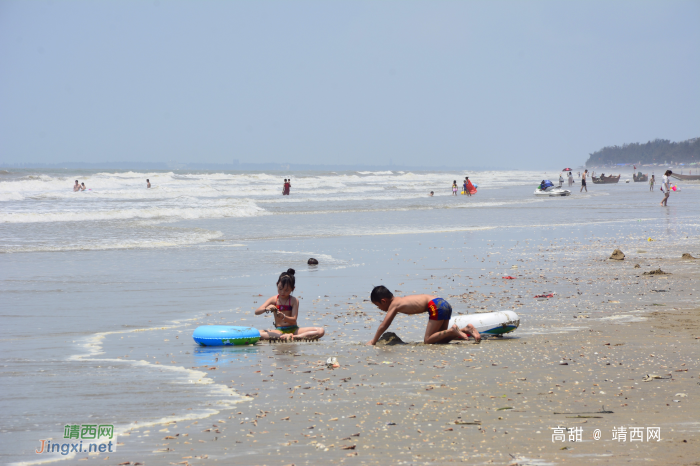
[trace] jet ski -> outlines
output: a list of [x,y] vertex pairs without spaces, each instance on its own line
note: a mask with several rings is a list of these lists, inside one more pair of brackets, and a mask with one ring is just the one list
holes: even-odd
[[549,197],[562,196],[567,196],[571,195],[571,191],[556,186],[549,180],[543,180],[540,184],[536,189],[534,193],[537,196]]

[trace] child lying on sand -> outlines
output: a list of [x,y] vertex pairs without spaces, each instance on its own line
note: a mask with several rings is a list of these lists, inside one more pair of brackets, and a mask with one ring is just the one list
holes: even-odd
[[367,345],[375,345],[381,336],[390,326],[397,313],[412,314],[429,312],[429,319],[424,338],[424,343],[428,344],[447,343],[456,339],[466,340],[472,335],[478,344],[481,339],[480,335],[473,325],[469,324],[461,330],[455,325],[448,329],[449,321],[451,317],[452,309],[448,302],[441,298],[437,298],[430,295],[412,295],[404,297],[395,297],[385,286],[377,286],[372,291],[370,296],[372,303],[387,314],[373,338]]

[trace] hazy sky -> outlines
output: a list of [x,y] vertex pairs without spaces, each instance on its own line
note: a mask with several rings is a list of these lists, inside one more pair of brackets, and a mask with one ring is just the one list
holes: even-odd
[[259,1],[4,1],[0,2],[0,162],[129,161],[232,162],[346,163],[428,165],[485,165],[520,168],[582,164],[590,153],[604,146],[661,138],[679,141],[700,135],[700,1],[494,1],[428,2],[396,1],[341,2]]

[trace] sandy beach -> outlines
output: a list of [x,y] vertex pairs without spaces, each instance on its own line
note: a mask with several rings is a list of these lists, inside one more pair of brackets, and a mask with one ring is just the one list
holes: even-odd
[[[635,237],[622,244],[615,239],[576,247],[587,259],[583,262],[560,253],[573,253],[568,245],[540,245],[542,256],[509,269],[517,280],[491,279],[501,292],[457,295],[452,279],[438,278],[423,282],[429,292],[448,294],[453,304],[467,303],[470,313],[511,302],[511,308],[546,306],[548,316],[558,315],[559,325],[540,324],[536,316],[524,313],[520,329],[506,337],[429,347],[404,336],[410,328],[394,330],[409,344],[371,347],[364,346],[381,317],[365,296],[350,295],[336,301],[335,322],[364,321],[364,333],[333,329],[328,338],[317,343],[262,343],[255,347],[194,349],[189,334],[196,325],[222,322],[222,316],[214,315],[187,328],[166,330],[154,357],[166,365],[173,354],[177,365],[183,358],[202,375],[244,396],[235,407],[203,419],[168,422],[142,429],[136,426],[119,440],[125,444],[117,454],[99,457],[101,464],[239,464],[262,465],[350,463],[355,464],[444,464],[462,461],[471,464],[617,464],[649,460],[656,464],[697,465],[700,439],[700,366],[700,311],[697,300],[700,260],[681,260],[688,246],[647,242]],[[624,261],[608,260],[614,244],[627,253]],[[535,300],[533,290],[556,292],[554,299]],[[501,267],[495,255],[478,264],[487,269]],[[341,368],[331,369],[324,364],[328,356],[337,356]],[[659,427],[660,439],[647,439],[647,427]],[[565,442],[553,441],[554,428],[564,428]],[[423,318],[406,319],[407,324],[420,329],[425,323]],[[632,428],[643,427],[643,439],[632,439]],[[613,440],[613,429],[624,429],[625,439]],[[659,267],[670,275],[642,275]],[[447,268],[433,271],[433,277],[456,272]],[[319,312],[324,300],[318,299],[309,315]],[[336,339],[353,338],[351,343],[340,345]],[[580,440],[568,439],[580,428]],[[595,429],[600,429],[600,439],[594,440]]]

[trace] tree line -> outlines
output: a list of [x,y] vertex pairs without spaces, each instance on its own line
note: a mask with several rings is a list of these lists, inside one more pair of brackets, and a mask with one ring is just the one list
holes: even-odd
[[700,137],[679,142],[662,139],[657,139],[644,143],[634,143],[605,147],[589,155],[586,166],[592,166],[622,163],[640,163],[644,164],[659,163],[665,163],[674,164],[700,162]]

